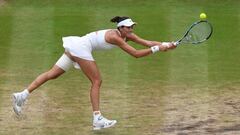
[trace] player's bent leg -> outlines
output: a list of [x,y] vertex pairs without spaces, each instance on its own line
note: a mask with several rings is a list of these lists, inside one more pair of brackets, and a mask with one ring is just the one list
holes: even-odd
[[93,111],[98,111],[99,109],[99,97],[100,93],[99,93],[101,85],[102,80],[101,79],[100,73],[95,62],[96,61],[91,61],[82,59],[77,57],[73,57],[75,61],[79,64],[83,72],[88,78],[90,80],[92,84],[90,92],[90,96],[93,109]]
[[98,130],[104,128],[108,128],[113,126],[118,122],[115,120],[109,120],[103,117],[100,112],[99,109],[99,101],[100,89],[102,81],[101,78],[100,73],[95,62],[96,61],[92,61],[81,59],[82,58],[73,57],[74,59],[80,66],[85,75],[88,77],[92,84],[91,88],[90,95],[93,111],[94,112],[98,112],[97,114],[93,113],[93,130]]

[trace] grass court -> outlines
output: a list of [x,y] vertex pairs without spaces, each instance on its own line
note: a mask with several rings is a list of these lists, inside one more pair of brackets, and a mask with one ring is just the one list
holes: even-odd
[[[6,0],[0,0],[0,135],[7,135],[23,134],[28,135],[36,134],[41,135],[171,135],[232,135],[240,134],[240,59],[240,40],[239,36],[240,30],[240,0],[125,0],[121,1],[109,0]],[[129,16],[139,24],[135,28],[135,34],[146,39],[161,41],[173,41],[179,39],[190,24],[199,20],[200,12],[205,12],[214,29],[212,37],[206,42],[199,46],[180,46],[174,50],[164,53],[157,53],[137,60],[119,49],[101,52],[94,52],[94,56],[102,75],[103,82],[101,90],[101,109],[104,116],[118,120],[117,124],[114,128],[98,131],[92,131],[92,113],[89,95],[90,83],[81,71],[72,69],[56,80],[47,83],[32,93],[24,107],[24,115],[17,118],[12,110],[11,94],[24,88],[41,73],[52,67],[64,51],[61,38],[65,36],[76,35],[81,36],[96,30],[116,27],[109,20],[116,15]],[[139,50],[144,47],[128,42]]]

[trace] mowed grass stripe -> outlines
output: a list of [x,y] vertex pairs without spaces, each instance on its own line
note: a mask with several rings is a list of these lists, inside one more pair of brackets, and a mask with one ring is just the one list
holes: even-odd
[[1,122],[1,128],[5,128],[6,134],[15,134],[16,132],[20,134],[28,134],[41,133],[42,128],[45,122],[45,116],[44,112],[47,108],[45,102],[46,103],[48,99],[47,94],[43,91],[39,91],[38,94],[32,94],[30,98],[31,101],[28,103],[24,109],[24,115],[19,118],[16,118],[12,110],[12,103],[10,99],[10,95],[14,92],[19,91],[32,81],[33,77],[39,73],[39,70],[45,69],[48,65],[43,63],[49,63],[50,59],[44,55],[49,54],[49,45],[52,41],[53,34],[52,21],[52,9],[48,8],[44,8],[21,7],[14,9],[13,17],[12,34],[11,44],[9,48],[8,62],[5,64],[8,68],[5,72],[9,75],[4,79],[6,80],[3,86],[10,90],[3,93],[4,102],[5,101],[1,107],[1,113],[4,118]]
[[[181,45],[177,48],[174,51],[171,56],[170,73],[169,80],[174,83],[179,85],[183,84],[187,84],[198,87],[201,85],[204,86],[207,84],[208,78],[208,46],[208,42],[206,42],[199,45]],[[171,25],[170,30],[172,32],[173,38],[174,39],[176,40],[182,37],[184,33],[189,27],[192,23],[199,20],[198,17],[198,13],[202,11],[201,7],[195,7],[193,11],[187,10],[182,9],[182,13],[180,8],[175,10],[173,8],[171,16],[172,20],[170,21]],[[186,14],[189,16],[182,16],[182,14]]]
[[10,11],[6,13],[4,11],[6,10],[0,10],[0,36],[1,34],[0,43],[0,73],[0,113],[0,134],[2,134],[4,133],[6,129],[2,128],[3,126],[7,124],[4,122],[5,116],[6,115],[4,110],[2,109],[4,108],[8,108],[9,106],[5,104],[10,100],[5,101],[7,100],[6,99],[10,98],[8,94],[5,93],[9,91],[8,85],[7,87],[5,84],[7,82],[6,77],[8,77],[8,75],[6,72],[7,68],[6,65],[8,62],[8,57],[9,53],[8,52],[10,44],[10,39],[12,31],[12,20],[13,22],[12,14]]
[[[197,117],[204,113],[208,110],[209,106],[205,105],[203,106],[204,110],[200,111],[197,109],[191,109],[194,111],[190,112],[183,110],[185,109],[189,109],[185,102],[201,102],[202,99],[197,98],[200,90],[201,91],[207,90],[208,76],[208,43],[204,43],[198,46],[188,45],[180,45],[171,53],[169,61],[169,85],[165,87],[166,93],[163,99],[168,104],[164,106],[165,110],[172,110],[176,109],[176,111],[167,111],[163,112],[164,116],[164,123],[163,125],[167,126],[172,124],[177,121],[183,121],[183,118],[187,118],[192,115],[190,113],[196,114]],[[202,11],[201,7],[194,7],[191,11],[188,6],[188,11],[183,5],[179,7],[171,10],[171,12],[169,15],[169,30],[172,36],[172,40],[176,40],[180,38],[193,22],[198,21],[198,14]],[[207,92],[200,96],[208,97],[208,92]],[[177,112],[181,113],[181,117]],[[179,109],[180,108],[184,108],[184,109]]]

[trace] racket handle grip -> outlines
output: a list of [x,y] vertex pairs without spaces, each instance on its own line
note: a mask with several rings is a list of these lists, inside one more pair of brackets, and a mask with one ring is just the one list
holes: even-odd
[[173,43],[176,47],[177,46],[179,45],[179,42],[177,41]]

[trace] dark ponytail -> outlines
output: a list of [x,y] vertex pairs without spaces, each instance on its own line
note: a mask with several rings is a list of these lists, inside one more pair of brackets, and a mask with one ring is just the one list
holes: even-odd
[[118,23],[126,19],[129,19],[129,17],[125,16],[119,17],[121,16],[115,16],[115,17],[110,20],[110,21],[114,23]]

